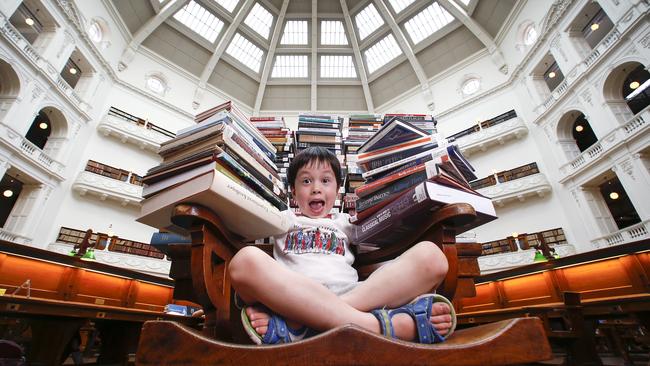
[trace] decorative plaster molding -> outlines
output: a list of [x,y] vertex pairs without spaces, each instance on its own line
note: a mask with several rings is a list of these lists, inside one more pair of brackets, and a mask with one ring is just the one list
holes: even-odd
[[506,202],[514,200],[524,201],[526,197],[536,195],[543,198],[546,194],[552,190],[551,185],[546,177],[543,173],[534,174],[510,181],[505,182],[479,189],[478,192],[487,197],[491,198],[493,202],[502,207]]
[[[109,250],[95,250],[96,261],[102,263],[158,276],[168,277],[171,265],[170,261],[163,259],[158,259],[124,253],[108,251]],[[73,246],[72,244],[55,242],[48,245],[47,250],[66,255],[69,254]]]
[[136,145],[142,149],[146,149],[153,152],[157,152],[161,143],[171,138],[147,128],[111,115],[109,114],[104,117],[97,126],[98,131],[107,136],[114,136],[124,143],[128,142]]
[[528,133],[528,129],[521,119],[519,117],[515,117],[507,121],[488,128],[484,128],[477,132],[461,137],[456,140],[461,150],[466,156],[470,156],[473,152],[480,151],[485,151],[490,146],[498,144],[502,144],[507,140],[520,138]]
[[609,246],[618,245],[626,243],[650,238],[650,220],[646,220],[639,223],[595,239],[591,240],[592,245],[596,248],[601,248]]
[[65,166],[52,158],[20,134],[3,123],[0,123],[0,143],[8,147],[19,156],[46,173],[50,177],[60,182],[64,180],[63,173]]
[[108,198],[115,200],[126,206],[130,204],[139,207],[142,200],[142,191],[143,187],[118,180],[109,178],[104,176],[86,171],[81,171],[72,185],[72,189],[78,192],[83,196],[87,194],[98,197],[102,201]]
[[[478,259],[480,270],[482,275],[505,270],[534,263],[535,249],[529,249],[525,250],[519,250],[515,252],[510,252],[488,255],[479,257]],[[561,257],[577,254],[575,248],[572,244],[562,244],[553,247],[558,255]]]
[[31,246],[32,244],[32,239],[28,237],[18,234],[9,231],[2,228],[0,228],[0,240],[2,240],[25,245]]

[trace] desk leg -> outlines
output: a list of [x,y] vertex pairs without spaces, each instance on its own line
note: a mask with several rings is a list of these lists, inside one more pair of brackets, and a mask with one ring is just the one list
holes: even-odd
[[73,336],[77,333],[86,320],[81,318],[77,319],[65,318],[33,318],[28,321],[31,327],[32,335],[32,341],[27,353],[27,358],[30,365],[62,365],[65,350]]
[[96,321],[96,327],[99,333],[99,337],[101,341],[100,354],[97,360],[97,364],[127,364],[128,360],[129,354],[135,354],[139,340],[140,333],[143,323],[120,321],[111,320],[113,321]]

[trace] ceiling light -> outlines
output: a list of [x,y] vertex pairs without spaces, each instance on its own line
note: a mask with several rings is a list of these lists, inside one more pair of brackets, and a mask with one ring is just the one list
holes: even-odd
[[39,124],[39,128],[40,128],[44,130],[48,128],[48,124],[44,122],[42,122]]
[[75,74],[77,73],[77,69],[73,67],[72,66],[69,70],[70,73],[74,75]]
[[650,79],[649,79],[644,82],[638,87],[631,92],[631,93],[624,98],[627,100],[629,100],[635,97],[641,93],[647,88],[650,86]]
[[634,81],[629,84],[630,89],[634,90],[637,89],[640,85],[641,84],[637,81]]
[[12,190],[8,189],[4,191],[3,194],[4,197],[9,198],[13,196],[14,192]]
[[595,31],[599,29],[599,24],[597,23],[593,23],[590,27],[592,31]]
[[34,25],[34,20],[31,18],[27,17],[26,19],[25,17],[25,23],[30,26]]
[[512,237],[516,238],[520,235],[516,232],[513,232],[512,235]]
[[557,74],[553,71],[551,71],[550,73],[549,71],[548,77],[550,78],[554,78],[556,75]]
[[609,195],[610,199],[615,200],[619,198],[619,194],[616,192],[611,192]]
[[584,129],[585,128],[581,125],[577,125],[575,128],[576,131],[578,132],[582,132]]

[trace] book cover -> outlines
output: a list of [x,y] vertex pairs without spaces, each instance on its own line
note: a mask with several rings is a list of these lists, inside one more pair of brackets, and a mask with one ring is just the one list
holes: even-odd
[[379,203],[383,200],[388,198],[426,180],[427,178],[427,172],[424,169],[394,182],[386,187],[356,201],[355,207],[357,212],[361,212]]
[[468,183],[479,178],[474,174],[475,169],[471,165],[464,157],[461,152],[457,144],[447,145],[447,152],[452,163],[458,169]]
[[155,246],[159,245],[176,244],[191,244],[191,238],[190,236],[169,232],[154,232],[150,240],[150,245]]
[[357,187],[354,192],[359,198],[364,197],[370,194],[383,188],[390,183],[415,173],[421,171],[425,170],[425,163],[423,163],[384,177],[380,179],[370,182],[365,183]]
[[430,135],[426,131],[422,130],[415,126],[409,123],[404,121],[398,117],[395,117],[386,122],[375,135],[366,141],[359,149],[359,153],[363,153],[397,145],[405,142]]
[[[248,240],[283,234],[289,230],[289,223],[286,216],[268,202],[258,197],[217,170],[213,170],[207,173],[192,179],[144,200],[141,209],[140,216],[136,221],[159,229],[172,228],[179,230],[170,220],[173,208],[179,203],[191,203],[204,206],[215,212],[228,228],[234,233]],[[180,234],[187,234],[181,231]]]
[[416,155],[423,152],[435,149],[438,146],[432,143],[431,144],[427,144],[392,153],[381,157],[369,160],[365,160],[361,161],[357,160],[357,165],[365,171],[373,170],[378,168],[407,158],[411,156]]
[[445,153],[443,149],[434,149],[426,151],[405,158],[369,171],[363,173],[362,176],[363,178],[367,178],[391,171],[391,169],[400,168],[401,166],[411,162],[418,161],[417,165],[426,161],[433,160]]
[[417,139],[408,141],[403,143],[390,146],[370,152],[364,153],[360,153],[358,148],[357,151],[357,156],[360,161],[372,160],[377,158],[396,153],[397,152],[407,150],[419,146],[430,144],[438,145],[437,140],[435,135],[429,135]]

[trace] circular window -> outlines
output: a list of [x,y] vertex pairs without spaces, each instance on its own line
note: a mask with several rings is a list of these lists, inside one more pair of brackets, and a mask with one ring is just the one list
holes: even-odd
[[523,37],[523,41],[526,46],[529,46],[533,44],[537,39],[537,32],[533,24],[529,24],[524,31]]
[[165,82],[160,78],[156,76],[151,76],[147,78],[146,85],[148,89],[156,93],[160,94],[164,94],[166,87]]
[[463,84],[461,88],[462,93],[465,95],[470,95],[475,93],[479,90],[480,86],[480,80],[476,78],[473,78],[466,80]]
[[103,36],[102,28],[101,27],[97,21],[93,21],[90,25],[88,30],[88,34],[91,40],[96,43],[100,42],[102,40]]

